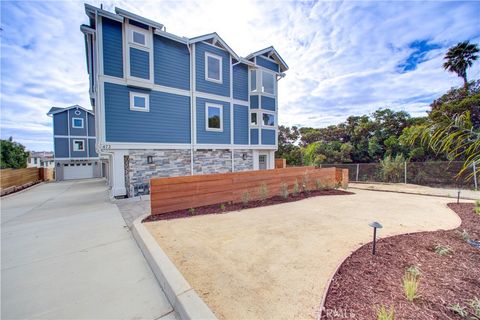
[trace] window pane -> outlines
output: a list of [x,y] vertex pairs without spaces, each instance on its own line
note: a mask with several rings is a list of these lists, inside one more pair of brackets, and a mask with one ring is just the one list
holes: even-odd
[[74,149],[77,151],[83,151],[83,141],[75,141],[74,144]]
[[250,84],[251,90],[252,91],[256,91],[257,87],[256,89],[256,83],[257,79],[256,75],[256,71],[252,71],[251,74],[250,80],[251,86]]
[[146,45],[146,42],[145,35],[142,33],[137,32],[133,31],[133,42],[138,44],[145,45]]
[[213,57],[208,56],[207,62],[208,66],[208,78],[218,80],[220,80],[220,60]]
[[251,125],[257,125],[258,121],[257,123],[257,113],[251,113]]
[[275,124],[275,119],[274,115],[270,114],[265,114],[264,112],[263,117],[263,124],[267,126],[274,126]]
[[134,107],[141,108],[146,108],[146,101],[144,100],[147,100],[143,97],[134,96]]
[[74,121],[74,127],[83,127],[83,123],[82,119],[76,119],[72,120]]
[[267,93],[274,94],[274,75],[266,72],[263,72],[262,75],[262,81],[263,91]]
[[208,107],[208,128],[220,129],[221,128],[220,109],[221,108],[215,107]]

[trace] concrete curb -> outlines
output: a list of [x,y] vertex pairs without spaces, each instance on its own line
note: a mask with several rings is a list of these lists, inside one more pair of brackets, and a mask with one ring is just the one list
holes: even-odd
[[182,320],[186,320],[195,319],[217,319],[215,315],[197,294],[161,248],[153,237],[144,226],[141,221],[149,215],[143,215],[134,221],[132,227],[132,232],[134,237],[160,285],[164,291],[169,301]]

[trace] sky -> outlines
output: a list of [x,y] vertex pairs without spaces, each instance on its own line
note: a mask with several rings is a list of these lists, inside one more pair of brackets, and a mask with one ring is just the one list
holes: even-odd
[[[323,127],[342,122],[350,115],[368,114],[381,107],[407,111],[413,116],[425,116],[430,103],[452,87],[461,85],[463,81],[454,74],[443,71],[442,64],[446,50],[460,41],[469,40],[474,43],[480,43],[480,2],[414,1],[319,1],[313,2],[200,0],[202,1],[87,1],[112,12],[116,6],[164,24],[169,32],[182,36],[192,37],[216,31],[236,53],[244,57],[257,50],[273,45],[290,68],[279,82],[279,124],[318,127]],[[84,1],[5,1],[1,0],[1,126],[0,137],[5,139],[11,136],[30,150],[52,150],[52,119],[45,114],[52,107],[65,107],[76,104],[90,109],[84,43],[79,27],[88,22],[84,9]],[[480,79],[480,62],[476,62],[467,75],[471,79]]]

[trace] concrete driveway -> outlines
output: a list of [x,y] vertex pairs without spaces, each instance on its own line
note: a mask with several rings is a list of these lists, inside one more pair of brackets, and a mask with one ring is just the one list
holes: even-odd
[[339,263],[353,250],[372,239],[372,229],[367,225],[374,220],[380,221],[385,227],[378,232],[380,237],[411,232],[456,228],[461,222],[458,216],[445,205],[453,199],[436,197],[360,190],[354,190],[354,195],[325,196],[315,197],[299,201],[216,215],[209,215],[180,219],[145,223],[147,228],[194,289],[220,319],[317,319],[324,290]]
[[109,201],[103,179],[42,184],[20,193],[1,198],[1,319],[29,319],[33,318],[56,319],[175,319],[175,314],[124,222],[116,206]]

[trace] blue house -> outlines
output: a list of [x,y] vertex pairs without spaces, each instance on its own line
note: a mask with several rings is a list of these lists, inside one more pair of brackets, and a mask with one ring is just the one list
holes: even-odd
[[55,176],[57,181],[74,179],[78,179],[100,177],[102,173],[101,164],[96,150],[95,121],[95,117],[92,111],[83,108],[77,104],[66,108],[60,108],[52,107],[47,114],[53,118],[54,159],[55,171]]
[[112,196],[133,196],[148,192],[149,178],[268,169],[274,168],[274,154],[277,148],[278,104],[278,91],[277,82],[284,77],[288,66],[272,46],[242,57],[235,53],[216,32],[193,38],[187,38],[168,33],[162,24],[118,8],[114,13],[86,4],[85,8],[90,24],[80,26],[84,35],[90,84],[89,95],[95,112],[98,150],[109,159],[108,179]]

